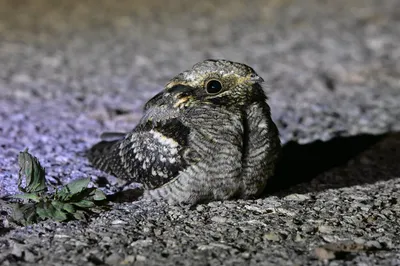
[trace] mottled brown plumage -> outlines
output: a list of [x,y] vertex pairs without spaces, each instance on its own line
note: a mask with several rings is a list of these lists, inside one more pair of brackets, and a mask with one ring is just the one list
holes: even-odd
[[267,180],[274,172],[275,166],[280,150],[280,142],[277,129],[271,118],[266,96],[260,84],[263,80],[253,69],[246,65],[225,60],[207,60],[194,65],[192,69],[181,73],[169,81],[164,90],[156,95],[146,103],[143,116],[133,131],[124,135],[113,135],[117,140],[100,142],[91,148],[87,156],[95,167],[121,178],[141,183],[146,187],[144,198],[153,199],[164,199],[171,203],[185,203],[194,204],[202,201],[219,200],[234,198],[248,198],[256,196],[264,189]]

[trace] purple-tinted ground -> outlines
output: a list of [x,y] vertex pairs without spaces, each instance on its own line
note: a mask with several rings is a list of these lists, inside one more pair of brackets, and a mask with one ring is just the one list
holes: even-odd
[[[0,225],[0,264],[63,264],[78,265],[132,263],[147,265],[166,265],[321,264],[314,257],[314,249],[324,244],[350,240],[380,247],[375,253],[356,252],[350,256],[330,261],[331,265],[353,264],[368,265],[400,265],[400,197],[400,26],[400,6],[397,0],[355,1],[271,1],[200,1],[196,2],[162,1],[12,1],[0,0],[0,196],[16,193],[17,153],[26,148],[37,157],[46,168],[48,180],[55,184],[82,177],[89,177],[108,192],[116,191],[117,180],[90,167],[83,154],[84,150],[96,142],[101,131],[130,130],[140,118],[143,103],[162,88],[169,78],[206,58],[223,58],[250,64],[265,79],[274,119],[280,129],[285,155],[276,178],[272,180],[266,195],[259,200],[216,202],[198,206],[192,209],[145,203],[117,203],[112,210],[87,223],[72,222],[65,224],[46,222],[30,227],[7,228],[4,211]],[[104,184],[104,177],[109,178],[110,184]]]

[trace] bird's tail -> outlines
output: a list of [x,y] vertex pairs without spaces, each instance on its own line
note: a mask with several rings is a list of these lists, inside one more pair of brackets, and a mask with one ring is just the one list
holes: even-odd
[[98,143],[93,146],[87,151],[86,156],[91,164],[96,168],[109,173],[112,173],[112,171],[109,164],[110,164],[110,160],[109,158],[114,154],[115,150],[117,147],[118,140],[113,140],[115,141],[102,141]]

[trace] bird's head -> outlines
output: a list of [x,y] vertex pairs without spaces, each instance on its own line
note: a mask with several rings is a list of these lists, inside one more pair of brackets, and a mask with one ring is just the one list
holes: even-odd
[[164,93],[173,95],[176,99],[176,107],[186,107],[199,102],[217,105],[235,105],[237,106],[244,105],[255,98],[261,98],[257,100],[265,100],[265,96],[263,92],[260,84],[263,80],[252,68],[244,64],[225,60],[206,60],[196,64],[192,68],[177,75],[167,83]]

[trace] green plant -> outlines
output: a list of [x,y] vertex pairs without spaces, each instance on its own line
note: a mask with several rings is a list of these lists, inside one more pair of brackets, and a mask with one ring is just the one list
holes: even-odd
[[[19,224],[26,225],[49,219],[59,221],[66,221],[76,219],[85,220],[93,213],[98,213],[108,208],[108,202],[105,194],[99,189],[87,186],[91,179],[87,178],[75,180],[65,185],[58,189],[53,193],[49,193],[46,183],[45,174],[45,170],[40,164],[37,158],[28,153],[28,150],[19,153],[18,159],[19,167],[18,187],[22,194],[13,195],[13,198],[19,199],[24,201],[14,204],[13,209],[12,220]],[[24,176],[25,178],[25,187],[22,186]]]

